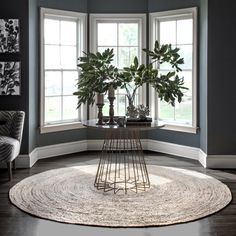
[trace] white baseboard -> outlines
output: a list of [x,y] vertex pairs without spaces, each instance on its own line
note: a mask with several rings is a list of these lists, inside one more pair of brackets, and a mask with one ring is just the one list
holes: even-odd
[[207,165],[207,160],[208,156],[207,155],[203,150],[199,149],[199,159],[198,160],[203,167],[205,168],[209,167]]
[[16,167],[19,168],[29,168],[31,167],[40,159],[69,154],[85,151],[87,151],[87,142],[88,141],[84,140],[82,141],[72,142],[46,146],[40,147],[35,148],[29,155],[19,155],[19,156],[16,160]]
[[148,150],[151,151],[159,152],[167,154],[169,154],[177,156],[185,157],[190,159],[199,160],[199,148],[192,147],[181,145],[170,143],[153,140],[148,140]]
[[[192,147],[170,143],[154,140],[148,139],[144,139],[140,141],[142,142],[143,150],[147,150],[152,151],[179,156],[199,161],[204,168],[236,168],[236,155],[208,155],[199,148]],[[16,160],[16,164],[17,168],[27,168],[31,167],[40,159],[56,156],[75,153],[85,151],[93,151],[102,149],[103,140],[85,140],[81,141],[73,142],[53,145],[35,148],[29,155],[20,155]]]
[[17,157],[16,160],[16,168],[29,168],[27,167],[31,168],[38,160],[38,156],[37,149],[35,149],[28,155],[19,155],[18,159]]
[[38,155],[38,159],[41,159],[50,157],[63,155],[80,152],[88,150],[87,149],[87,141],[85,140],[81,141],[79,141],[52,145],[41,147],[36,148]]

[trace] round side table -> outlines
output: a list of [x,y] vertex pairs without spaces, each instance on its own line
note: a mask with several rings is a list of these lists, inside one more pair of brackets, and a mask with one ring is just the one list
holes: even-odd
[[137,193],[140,191],[147,191],[150,187],[150,182],[147,168],[144,157],[143,150],[140,138],[141,131],[146,131],[163,127],[164,125],[159,124],[157,121],[149,122],[141,122],[138,124],[127,125],[124,127],[120,127],[117,125],[97,125],[95,120],[88,120],[83,122],[82,122],[85,127],[96,129],[101,129],[105,130],[105,136],[96,175],[94,185],[99,190],[103,190],[104,192],[113,191],[116,193],[122,189],[126,194],[129,189]]

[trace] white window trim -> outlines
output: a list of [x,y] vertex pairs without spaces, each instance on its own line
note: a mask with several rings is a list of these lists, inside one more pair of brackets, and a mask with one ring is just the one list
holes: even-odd
[[[77,122],[64,123],[48,125],[45,125],[44,118],[45,105],[44,102],[45,93],[44,88],[44,19],[45,15],[54,15],[56,16],[70,18],[79,20],[80,24],[79,25],[79,31],[82,33],[78,39],[80,42],[77,57],[81,56],[80,53],[82,51],[87,51],[87,14],[83,13],[68,11],[60,10],[45,8],[40,8],[40,133],[45,133],[61,131],[75,129],[84,128],[81,122],[75,121]],[[84,104],[79,110],[79,116],[80,120],[86,120],[87,118],[86,106]]]
[[[156,25],[156,21],[159,19],[163,19],[167,18],[169,19],[172,17],[176,19],[181,14],[181,19],[185,13],[187,17],[187,15],[192,14],[193,18],[193,68],[193,82],[192,87],[193,85],[192,93],[193,91],[192,102],[192,126],[184,125],[177,123],[167,123],[163,129],[191,133],[197,133],[198,129],[197,124],[197,7],[192,7],[194,8],[189,8],[174,10],[159,12],[150,13],[149,18],[149,29],[150,35],[149,39],[150,50],[154,43],[156,38],[158,38],[158,32]],[[154,89],[150,87],[149,90],[149,101],[150,106],[151,114],[154,119],[158,119],[158,98],[157,94]]]
[[[96,53],[97,42],[95,40],[91,40],[97,35],[97,28],[96,26],[98,21],[104,22],[108,21],[109,22],[132,22],[132,20],[139,23],[141,26],[140,34],[139,35],[139,39],[142,42],[140,50],[140,55],[141,63],[146,64],[146,55],[142,50],[142,49],[147,47],[146,40],[146,14],[90,14],[90,43],[89,41],[90,48],[90,52]],[[146,105],[146,85],[144,85],[139,91],[139,99],[140,103]],[[96,118],[97,116],[97,108],[95,105],[89,107],[89,115],[90,119]]]

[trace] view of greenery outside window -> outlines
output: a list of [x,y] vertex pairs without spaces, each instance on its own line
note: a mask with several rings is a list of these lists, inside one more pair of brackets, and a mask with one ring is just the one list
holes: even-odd
[[[167,15],[156,16],[155,21],[155,27],[154,32],[156,32],[156,36],[155,40],[157,40],[162,44],[172,44],[173,47],[178,47],[180,50],[180,56],[184,58],[184,63],[181,67],[182,71],[179,73],[179,77],[184,77],[184,86],[188,88],[184,93],[183,99],[181,103],[176,103],[175,108],[165,102],[159,100],[157,105],[158,109],[158,119],[164,121],[168,123],[179,124],[190,126],[193,126],[194,120],[194,105],[195,107],[194,100],[196,95],[194,92],[196,84],[193,82],[197,79],[193,77],[195,77],[195,73],[194,60],[196,51],[194,49],[195,45],[194,34],[194,19],[192,13],[176,14],[176,12],[172,15],[169,11]],[[163,74],[171,69],[164,64],[159,65],[160,71]]]
[[[97,44],[95,50],[102,52],[108,48],[113,49],[115,57],[114,58],[113,65],[120,69],[129,66],[133,61],[136,55],[141,61],[141,56],[142,44],[140,36],[141,29],[140,28],[141,26],[139,22],[135,22],[135,20],[125,21],[119,21],[112,20],[103,22],[102,20],[97,22],[96,29],[97,34],[96,39]],[[126,93],[125,89],[117,89],[115,96],[116,98],[114,102],[114,112],[116,116],[124,116],[126,113],[126,109],[128,105],[128,102],[126,97]],[[109,114],[109,102],[106,95],[103,110],[103,115],[108,116]],[[139,90],[136,95],[135,103],[139,105]],[[132,83],[130,87],[132,90]]]
[[41,127],[53,125],[70,124],[74,122],[78,122],[80,119],[80,110],[77,109],[77,99],[73,94],[79,76],[77,67],[78,57],[82,54],[83,48],[81,41],[82,35],[82,31],[80,13],[76,13],[42,8],[41,11],[41,50],[42,54],[41,61],[41,80],[42,78],[41,87],[41,111]]

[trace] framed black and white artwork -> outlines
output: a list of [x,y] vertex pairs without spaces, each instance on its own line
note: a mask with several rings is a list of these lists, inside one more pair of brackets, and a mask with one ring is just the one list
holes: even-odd
[[17,19],[0,19],[0,53],[15,53],[19,52],[20,49],[19,44],[19,33],[20,35],[19,20]]
[[12,61],[8,62],[0,62],[0,95],[20,95],[21,76],[20,75],[20,62],[15,61]]

